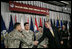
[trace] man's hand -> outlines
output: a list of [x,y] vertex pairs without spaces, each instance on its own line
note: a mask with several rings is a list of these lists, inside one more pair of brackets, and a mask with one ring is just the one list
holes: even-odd
[[34,41],[34,45],[38,45],[38,41]]
[[47,48],[47,45],[43,45],[44,48]]
[[8,48],[6,45],[5,48]]
[[63,44],[63,41],[61,41],[61,44]]

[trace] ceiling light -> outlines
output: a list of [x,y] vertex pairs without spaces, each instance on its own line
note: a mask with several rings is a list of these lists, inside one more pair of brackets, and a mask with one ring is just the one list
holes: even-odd
[[66,10],[67,10],[66,6],[65,9]]
[[64,3],[66,4],[70,4],[68,2],[64,1],[59,1]]

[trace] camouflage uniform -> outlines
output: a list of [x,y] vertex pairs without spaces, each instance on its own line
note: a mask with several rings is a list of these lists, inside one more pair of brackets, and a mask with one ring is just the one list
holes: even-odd
[[26,30],[22,30],[24,31],[22,32],[24,36],[25,42],[26,43],[22,43],[21,47],[24,48],[32,48],[33,46],[34,34],[30,29],[28,32]]
[[[48,43],[48,38],[45,38],[38,46],[37,48],[44,48],[43,45],[47,45]],[[36,40],[38,40],[40,38],[42,38],[40,37],[44,34],[39,32],[37,33],[36,34]]]
[[7,46],[9,47],[7,48],[19,48],[20,42],[20,41],[24,42],[23,38],[24,36],[18,31],[14,29],[12,32],[10,32],[7,38],[8,42]]

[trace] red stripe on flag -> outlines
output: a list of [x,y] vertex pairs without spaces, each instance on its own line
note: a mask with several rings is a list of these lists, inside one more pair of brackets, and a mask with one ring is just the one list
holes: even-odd
[[42,22],[40,17],[40,22],[39,26],[42,26]]
[[37,32],[38,31],[38,27],[37,22],[35,17],[35,24],[37,28]]
[[29,23],[29,18],[28,16],[27,22]]

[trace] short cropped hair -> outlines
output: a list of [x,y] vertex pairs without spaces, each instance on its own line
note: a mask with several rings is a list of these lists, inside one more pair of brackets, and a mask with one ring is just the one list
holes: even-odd
[[14,29],[19,25],[21,24],[18,22],[17,21],[14,25]]
[[26,22],[25,21],[24,26],[27,24],[28,24],[30,23]]

